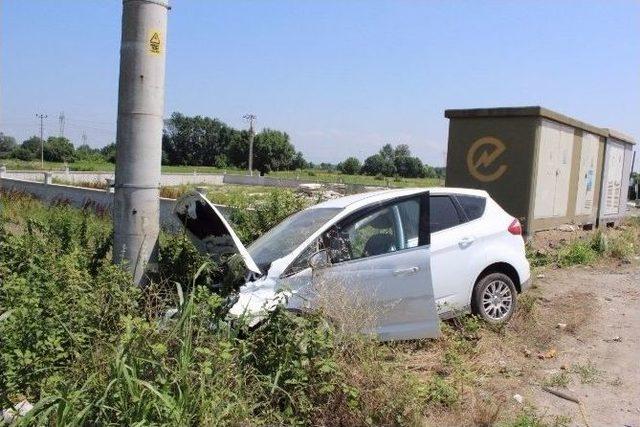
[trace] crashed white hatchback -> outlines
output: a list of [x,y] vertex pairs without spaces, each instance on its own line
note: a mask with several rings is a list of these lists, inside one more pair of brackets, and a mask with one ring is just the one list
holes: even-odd
[[251,323],[257,323],[278,304],[285,304],[288,309],[299,311],[314,310],[318,287],[323,284],[341,283],[340,298],[357,298],[376,311],[375,325],[365,332],[375,334],[380,340],[399,340],[439,336],[439,319],[471,310],[491,322],[506,322],[515,310],[516,296],[529,282],[530,274],[519,222],[508,214],[484,191],[450,188],[385,190],[342,197],[312,206],[289,217],[245,248],[218,209],[198,192],[189,193],[176,202],[175,213],[199,248],[215,256],[228,253],[240,253],[247,268],[246,284],[240,288],[238,302],[229,310],[232,316],[248,316]]

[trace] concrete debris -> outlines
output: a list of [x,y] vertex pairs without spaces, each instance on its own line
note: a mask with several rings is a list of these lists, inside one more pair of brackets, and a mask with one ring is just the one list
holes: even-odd
[[306,193],[310,195],[322,189],[324,185],[317,183],[303,183],[298,186],[299,191]]
[[331,199],[335,199],[344,196],[340,192],[329,189],[325,189],[323,185],[318,183],[305,183],[298,186],[298,192],[310,197],[318,198],[323,201]]
[[566,323],[558,323],[557,326],[557,328],[562,330],[566,329],[567,325]]
[[564,224],[566,225],[561,225],[556,228],[559,231],[569,232],[573,232],[576,231],[576,227],[568,224]]
[[527,349],[525,349],[524,352],[525,357],[531,357],[532,353],[531,350]]
[[512,397],[520,404],[522,404],[524,400],[523,398],[524,397],[519,394],[516,394]]
[[8,425],[14,422],[18,417],[24,416],[34,407],[31,403],[26,400],[22,400],[22,401],[14,405],[14,408],[10,408],[2,410],[2,419],[4,423]]
[[545,275],[543,274],[539,274],[535,277],[538,279],[542,279],[545,278]]

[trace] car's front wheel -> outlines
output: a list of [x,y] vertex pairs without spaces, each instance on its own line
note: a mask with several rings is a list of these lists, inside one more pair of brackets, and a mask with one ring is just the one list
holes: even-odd
[[489,323],[497,324],[507,322],[515,312],[517,291],[511,278],[507,275],[503,273],[492,273],[481,278],[475,286],[471,302],[473,313],[480,316]]

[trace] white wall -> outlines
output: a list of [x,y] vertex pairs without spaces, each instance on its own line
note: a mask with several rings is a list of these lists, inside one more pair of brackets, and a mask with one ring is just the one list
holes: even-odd
[[[49,203],[61,201],[79,208],[90,208],[96,211],[106,212],[111,213],[113,205],[113,193],[104,190],[56,184],[45,184],[41,182],[29,181],[3,177],[0,180],[0,189],[3,191],[14,191],[27,193],[44,202]],[[175,199],[160,198],[160,222],[163,229],[172,232],[180,232],[182,228],[181,224],[173,214],[173,210],[175,203]],[[228,207],[220,205],[216,205],[227,218],[231,211]]]

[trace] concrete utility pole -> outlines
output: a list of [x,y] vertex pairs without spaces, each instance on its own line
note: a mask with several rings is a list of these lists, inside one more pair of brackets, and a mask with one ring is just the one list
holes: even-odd
[[254,127],[254,123],[257,117],[256,115],[251,113],[243,115],[243,118],[249,122],[249,146],[248,167],[249,175],[252,176],[253,166],[253,147],[255,134]]
[[131,272],[136,283],[143,283],[146,266],[154,267],[157,253],[157,242],[159,231],[159,189],[161,169],[161,142],[163,125],[165,73],[167,13],[170,8],[165,0],[123,0],[118,109],[114,207],[113,221],[114,229],[114,244],[113,251],[115,263],[124,263]]
[[49,116],[42,114],[37,114],[36,112],[36,117],[40,119],[40,130],[41,150],[41,169],[44,170],[44,165],[43,150],[44,146],[43,131],[43,120]]

